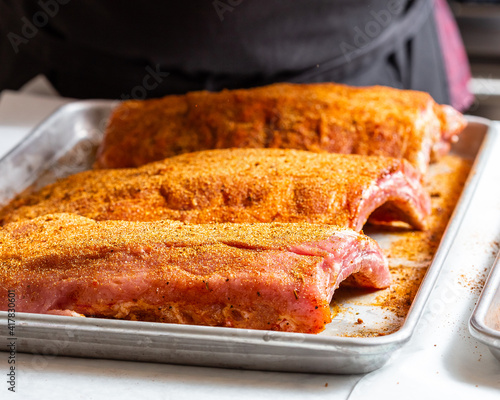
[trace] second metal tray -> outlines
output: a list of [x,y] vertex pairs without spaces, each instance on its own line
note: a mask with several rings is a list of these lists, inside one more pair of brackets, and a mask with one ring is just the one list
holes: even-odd
[[469,328],[472,335],[480,341],[488,346],[493,355],[500,361],[500,253],[499,253],[487,279],[480,297],[473,312],[469,321]]

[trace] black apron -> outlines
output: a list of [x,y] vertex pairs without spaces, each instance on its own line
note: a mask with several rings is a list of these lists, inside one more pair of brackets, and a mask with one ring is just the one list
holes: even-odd
[[222,89],[259,86],[281,81],[298,82],[341,82],[353,85],[380,85],[428,91],[439,103],[449,103],[449,93],[432,10],[432,0],[205,0],[175,1],[63,0],[0,0],[0,88],[16,89],[36,74],[44,73],[62,95],[79,98],[148,98],[203,89],[218,91]]

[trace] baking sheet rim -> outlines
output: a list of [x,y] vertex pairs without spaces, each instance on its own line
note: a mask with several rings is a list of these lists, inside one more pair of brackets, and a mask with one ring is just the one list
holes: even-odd
[[493,354],[500,360],[500,355],[495,354],[495,351],[500,352],[500,331],[494,329],[487,325],[485,320],[494,298],[498,290],[500,290],[500,254],[499,252],[492,266],[475,307],[469,319],[469,330],[475,338],[493,350]]
[[[466,116],[469,122],[485,125],[486,129],[485,136],[477,153],[466,183],[441,239],[439,246],[417,292],[403,324],[399,330],[390,334],[374,337],[362,337],[321,336],[310,334],[251,330],[220,327],[211,327],[135,321],[109,320],[90,318],[76,320],[72,317],[57,316],[23,313],[16,313],[16,322],[27,328],[50,330],[61,324],[70,325],[89,331],[96,330],[104,330],[108,333],[124,333],[137,334],[136,323],[141,335],[150,328],[154,334],[186,334],[216,341],[230,340],[247,344],[302,347],[312,350],[316,348],[323,350],[333,347],[337,351],[344,351],[350,354],[357,353],[366,355],[367,347],[380,352],[395,351],[409,341],[422,314],[426,303],[442,268],[472,198],[476,186],[491,154],[492,142],[498,138],[498,127],[493,125],[491,121],[480,117]],[[40,130],[68,108],[88,107],[93,105],[110,107],[113,102],[98,100],[85,100],[64,105],[43,121],[24,140],[32,140],[40,134]],[[0,321],[7,321],[7,312],[0,310]],[[6,157],[17,151],[21,144],[8,152]]]

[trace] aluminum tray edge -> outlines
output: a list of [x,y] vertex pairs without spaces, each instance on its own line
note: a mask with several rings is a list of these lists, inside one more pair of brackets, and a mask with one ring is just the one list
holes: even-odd
[[493,355],[500,361],[500,330],[494,329],[486,323],[488,311],[496,305],[496,311],[499,323],[498,328],[500,328],[500,252],[493,264],[480,296],[469,320],[469,331],[475,338],[488,347]]
[[[433,261],[409,311],[407,318],[400,330],[387,336],[367,338],[343,337],[331,337],[267,331],[258,331],[140,322],[87,319],[30,314],[16,314],[16,334],[19,338],[18,351],[34,353],[41,356],[56,355],[174,363],[207,366],[282,371],[348,374],[369,372],[381,367],[405,344],[410,340],[461,223],[488,158],[491,141],[498,140],[489,121],[480,118],[468,117],[469,122],[483,125],[487,132],[476,158],[465,188],[455,209]],[[83,101],[66,105],[42,123],[30,136],[34,142],[51,123],[64,116],[67,109],[83,111],[97,107],[110,112],[111,102]],[[0,312],[0,323],[8,323],[7,312]],[[22,144],[8,154],[22,151]],[[2,340],[9,338],[1,334]]]

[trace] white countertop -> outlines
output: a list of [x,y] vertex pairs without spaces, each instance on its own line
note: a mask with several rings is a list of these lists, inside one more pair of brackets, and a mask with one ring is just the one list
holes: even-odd
[[[471,337],[468,328],[468,320],[480,293],[479,286],[484,280],[494,260],[500,241],[500,140],[499,145],[494,151],[499,156],[491,160],[480,182],[470,206],[470,211],[464,220],[416,331],[410,342],[394,355],[385,366],[378,370],[364,375],[322,375],[234,370],[160,364],[20,354],[16,358],[16,393],[9,392],[6,378],[8,353],[0,353],[0,394],[0,398],[35,399],[138,399],[223,399],[227,398],[250,399],[258,398],[315,399],[436,399],[451,398],[500,399],[500,362],[493,357],[488,348]],[[0,157],[25,136],[32,127],[62,104],[70,100],[56,97],[42,86],[24,92],[4,92],[0,98]]]

